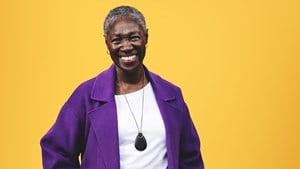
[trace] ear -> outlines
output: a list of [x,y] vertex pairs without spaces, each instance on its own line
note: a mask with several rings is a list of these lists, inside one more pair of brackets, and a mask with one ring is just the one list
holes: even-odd
[[145,34],[145,44],[149,43],[148,42],[148,29],[146,29]]
[[108,43],[107,36],[103,35],[105,42],[106,45],[108,45]]

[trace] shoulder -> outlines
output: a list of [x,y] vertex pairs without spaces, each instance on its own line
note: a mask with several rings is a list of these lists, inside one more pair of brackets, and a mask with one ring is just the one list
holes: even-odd
[[184,101],[181,89],[180,87],[160,76],[155,73],[149,71],[148,74],[149,77],[154,89],[155,93],[164,100],[167,101],[171,101],[175,99],[177,103],[181,103],[184,102]]
[[166,88],[166,87],[171,89],[172,90],[180,90],[180,87],[179,87],[173,83],[169,81],[157,74],[153,72],[149,71],[150,80],[160,87]]
[[[103,91],[106,89],[107,91],[107,86],[108,84],[107,79],[109,79],[107,74],[112,74],[108,72],[109,69],[99,73],[98,75],[83,82],[77,86],[66,102],[66,105],[74,111],[78,112],[78,111],[82,112],[86,112],[98,106],[99,106],[99,100],[95,99],[95,95],[103,95]],[[100,92],[101,94],[98,93]]]
[[83,82],[75,89],[70,98],[71,99],[79,99],[79,98],[87,100],[87,99],[98,100],[94,98],[96,97],[99,97],[99,95],[103,95],[103,92],[107,91],[112,92],[113,90],[113,86],[110,85],[113,83],[114,70],[113,72],[114,68],[112,65],[110,68],[105,70],[101,72],[96,76],[90,79]]
[[90,96],[93,86],[96,80],[96,77],[94,77],[81,83],[76,87],[72,94],[70,98],[78,97],[89,96]]
[[180,87],[173,83],[168,80],[167,80],[159,75],[150,71],[149,70],[149,75],[152,82],[160,88],[164,88],[166,90],[170,90],[177,91],[177,92],[181,91]]
[[76,112],[80,112],[85,111],[87,103],[90,103],[90,101],[93,85],[95,81],[96,77],[94,77],[90,79],[85,81],[78,85],[67,100],[65,104],[65,107],[67,107],[73,111]]

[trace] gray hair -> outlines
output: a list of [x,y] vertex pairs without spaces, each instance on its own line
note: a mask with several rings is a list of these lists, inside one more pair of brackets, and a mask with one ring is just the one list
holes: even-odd
[[130,6],[120,6],[110,10],[110,11],[106,17],[104,23],[104,34],[105,38],[107,37],[109,30],[109,28],[114,21],[120,18],[129,18],[133,19],[140,25],[142,29],[146,32],[147,28],[146,29],[146,24],[145,19],[142,13],[135,8]]

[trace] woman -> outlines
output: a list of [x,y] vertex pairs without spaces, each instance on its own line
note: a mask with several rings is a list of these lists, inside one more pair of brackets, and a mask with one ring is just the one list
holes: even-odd
[[62,108],[54,125],[41,140],[43,163],[44,169],[74,169],[78,168],[87,169],[166,169],[203,169],[199,138],[190,117],[188,109],[183,99],[180,89],[148,70],[143,64],[148,38],[148,32],[143,15],[135,8],[128,6],[120,6],[110,11],[105,20],[104,27],[105,41],[112,60],[114,64],[96,77],[81,84],[74,92]]

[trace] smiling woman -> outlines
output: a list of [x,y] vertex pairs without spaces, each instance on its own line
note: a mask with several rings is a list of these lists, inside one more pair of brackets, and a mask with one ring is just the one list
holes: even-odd
[[146,45],[148,41],[148,33],[143,15],[135,7],[121,6],[111,10],[104,21],[105,42],[113,62],[112,66],[95,77],[81,84],[74,92],[62,108],[55,123],[46,135],[42,138],[41,143],[44,169],[71,168],[92,169],[96,168],[103,169],[139,169],[143,168],[147,169],[200,169],[204,169],[200,148],[200,141],[186,104],[183,98],[180,88],[149,71],[143,63],[146,51]]
[[[122,69],[126,72],[138,73],[143,74],[143,72],[138,72],[138,70],[142,70],[142,65],[146,50],[146,46],[148,37],[148,33],[144,30],[140,28],[140,27],[134,19],[128,18],[121,18],[114,21],[114,23],[110,26],[110,30],[106,37],[106,44],[110,53],[112,59],[115,65],[117,65],[118,69]],[[117,70],[117,72],[121,72],[121,70]],[[121,76],[122,79],[122,74]]]

